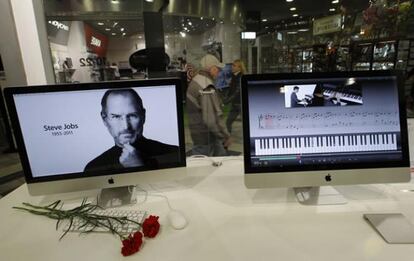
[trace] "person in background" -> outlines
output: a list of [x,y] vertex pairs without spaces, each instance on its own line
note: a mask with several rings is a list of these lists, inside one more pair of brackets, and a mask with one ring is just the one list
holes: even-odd
[[302,107],[302,105],[298,103],[302,101],[303,100],[298,99],[297,94],[299,92],[299,88],[298,86],[294,86],[293,90],[290,97],[291,103],[291,107]]
[[232,67],[232,76],[229,87],[228,100],[230,104],[230,110],[226,122],[226,126],[230,134],[232,131],[232,124],[240,114],[241,110],[240,108],[241,100],[240,94],[241,84],[241,79],[242,75],[246,73],[245,64],[240,60],[238,59],[233,62]]
[[195,155],[218,156],[224,156],[228,154],[226,148],[230,146],[231,142],[230,136],[224,124],[222,106],[221,100],[215,87],[214,82],[220,71],[225,66],[214,56],[208,53],[200,61],[201,69],[192,79],[187,90],[187,109],[188,113],[189,127],[193,143],[192,154]]
[[112,68],[114,71],[114,76],[115,80],[119,80],[120,78],[119,68],[118,67],[116,63],[111,63],[113,64],[109,67]]

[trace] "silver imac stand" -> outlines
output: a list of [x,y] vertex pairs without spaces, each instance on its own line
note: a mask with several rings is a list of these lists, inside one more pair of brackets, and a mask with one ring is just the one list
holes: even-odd
[[321,187],[305,187],[293,188],[297,199],[300,204],[307,205],[336,205],[347,204],[347,201],[341,193],[340,193],[334,188],[330,186],[323,186]]
[[106,188],[102,189],[99,195],[98,196],[97,205],[105,209],[107,208],[111,208],[118,207],[126,205],[135,204],[137,201],[136,191],[136,187],[134,186],[121,186],[123,187]]

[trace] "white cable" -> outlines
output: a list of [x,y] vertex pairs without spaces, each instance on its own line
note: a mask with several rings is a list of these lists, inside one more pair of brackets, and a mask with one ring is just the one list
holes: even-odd
[[137,201],[137,204],[142,204],[146,202],[148,197],[148,192],[144,189],[143,189],[137,185],[134,186],[144,192],[144,197],[143,201],[138,203]]
[[187,157],[187,160],[191,161],[192,160],[207,159],[211,161],[213,166],[218,166],[222,164],[218,164],[220,163],[215,161],[210,157],[205,155],[192,155],[189,157]]
[[160,197],[164,198],[165,199],[170,210],[177,210],[173,208],[172,208],[168,198],[167,196],[159,194],[148,194],[149,196]]
[[[173,208],[172,207],[169,201],[168,197],[163,194],[154,194],[150,193],[146,190],[137,185],[135,186],[145,193],[145,195],[144,200],[140,203],[145,203],[147,200],[148,196],[159,197],[161,197],[165,199],[169,209],[172,210],[177,210]],[[158,191],[150,184],[149,185],[151,188],[152,189],[158,193],[163,193]]]
[[227,156],[219,162],[221,162],[221,163],[225,161],[238,160],[243,160],[243,156]]
[[205,155],[193,155],[189,157],[186,159],[190,161],[192,160],[205,159],[209,159],[212,163],[213,166],[218,167],[222,165],[224,161],[235,160],[242,160],[243,158],[243,156],[231,156],[223,157],[225,158],[219,161],[216,161],[210,157]]
[[[242,160],[244,156],[230,156],[226,157],[220,161],[214,161],[212,158],[205,155],[193,155],[187,158],[188,159],[190,160],[195,159],[193,160],[202,159],[209,159],[212,163],[213,166],[218,167],[222,165],[223,161],[238,160]],[[172,210],[177,210],[172,207],[169,201],[169,198],[166,196],[161,192],[156,189],[150,184],[148,184],[151,188],[153,190],[161,194],[152,194],[150,193],[146,190],[137,185],[135,187],[144,192],[144,200],[139,204],[145,203],[147,200],[148,196],[161,197],[165,199],[169,209]]]

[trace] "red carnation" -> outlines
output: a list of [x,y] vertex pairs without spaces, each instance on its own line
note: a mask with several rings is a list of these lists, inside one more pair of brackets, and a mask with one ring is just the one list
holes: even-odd
[[154,238],[157,234],[159,231],[160,225],[158,221],[159,217],[150,215],[148,218],[146,218],[142,225],[142,230],[145,237]]
[[127,238],[123,240],[122,241],[123,246],[121,252],[123,256],[128,256],[138,252],[142,244],[142,233],[140,232],[136,232],[132,235],[129,235],[128,238]]

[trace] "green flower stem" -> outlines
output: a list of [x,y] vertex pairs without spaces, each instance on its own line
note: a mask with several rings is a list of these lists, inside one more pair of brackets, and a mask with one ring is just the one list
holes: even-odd
[[117,230],[116,226],[118,225],[122,226],[129,222],[142,226],[138,221],[131,220],[126,217],[115,217],[103,215],[98,215],[90,212],[102,207],[89,203],[88,204],[84,198],[80,206],[67,210],[62,210],[63,204],[60,200],[54,202],[46,206],[38,206],[27,203],[21,203],[26,207],[12,207],[15,209],[26,211],[32,214],[44,216],[57,220],[56,226],[56,230],[58,229],[59,225],[62,220],[69,220],[69,226],[62,235],[59,240],[63,238],[68,233],[72,227],[73,221],[75,218],[80,219],[82,223],[81,228],[92,224],[92,228],[86,231],[80,233],[87,233],[94,232],[96,228],[106,228],[112,233],[118,235],[122,239],[126,238]]

